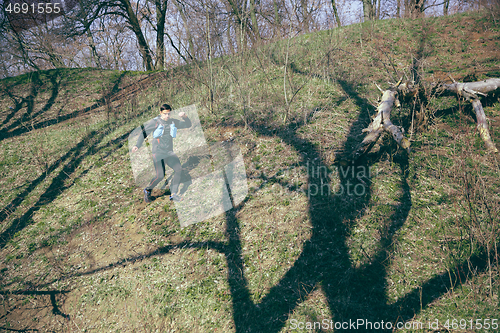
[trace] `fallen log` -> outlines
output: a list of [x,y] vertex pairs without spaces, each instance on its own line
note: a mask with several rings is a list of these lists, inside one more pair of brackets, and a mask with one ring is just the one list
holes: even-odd
[[[399,98],[414,97],[418,95],[419,87],[407,82],[403,83],[401,79],[393,88],[383,91],[379,88],[383,94],[377,108],[377,113],[368,127],[362,131],[368,133],[363,140],[358,146],[350,155],[349,160],[354,161],[363,155],[369,152],[384,131],[389,132],[400,147],[409,153],[410,151],[410,141],[404,137],[401,128],[393,124],[390,118],[392,110],[394,106],[400,107]],[[452,84],[445,84],[435,85],[433,91],[436,96],[453,95],[457,96],[471,102],[476,115],[478,131],[486,146],[487,150],[494,153],[499,152],[492,140],[488,129],[487,120],[480,100],[479,95],[486,96],[490,93],[500,90],[500,79],[496,78],[486,80],[466,83],[453,82]]]
[[489,152],[498,153],[498,150],[492,140],[488,128],[487,120],[480,100],[478,95],[486,96],[490,93],[500,90],[500,79],[496,78],[491,78],[486,80],[474,82],[464,83],[453,82],[452,84],[443,84],[439,90],[443,92],[440,94],[453,93],[471,102],[476,115],[477,125],[478,130],[481,137],[485,143],[486,147]]
[[451,92],[467,99],[473,97],[477,98],[478,93],[480,95],[486,96],[488,93],[493,92],[500,88],[500,78],[491,78],[486,80],[481,81],[464,83],[456,82],[455,81],[451,84],[443,84],[437,88],[437,92],[441,95],[445,94],[447,92]]
[[410,143],[404,136],[401,130],[391,122],[390,117],[391,111],[394,105],[399,105],[399,101],[397,98],[398,94],[398,90],[384,90],[381,100],[377,108],[377,113],[368,127],[362,131],[368,133],[364,139],[351,155],[350,160],[355,160],[370,151],[384,130],[388,131],[394,139],[401,147],[409,152]]

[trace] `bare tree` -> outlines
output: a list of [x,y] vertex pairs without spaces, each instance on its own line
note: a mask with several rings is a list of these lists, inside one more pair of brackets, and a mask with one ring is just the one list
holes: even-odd
[[274,30],[279,26],[281,25],[281,20],[279,11],[279,7],[278,0],[273,0],[273,6],[274,12],[273,10],[274,16]]
[[90,49],[91,66],[95,66],[99,68],[103,68],[103,61],[99,52],[94,29],[92,27],[96,19],[104,4],[101,2],[97,2],[86,0],[79,0],[78,6],[72,11],[63,16],[63,34],[69,39],[77,39],[85,35],[85,38],[86,43]]
[[406,8],[405,8],[407,13],[406,17],[408,17],[414,19],[421,17],[423,15],[425,8],[424,6],[426,1],[424,0],[409,0]]
[[378,0],[362,0],[363,8],[363,13],[364,21],[368,21],[371,20],[376,19],[376,1]]
[[285,29],[286,31],[285,24],[286,21],[284,16],[287,11],[287,5],[284,0],[261,0],[258,2],[259,6],[256,10],[256,14],[261,18],[257,20],[259,27],[259,34],[261,38],[270,38],[282,35]]
[[337,24],[337,27],[339,27],[341,26],[341,22],[338,13],[337,6],[335,2],[335,0],[331,0],[332,7],[334,18]]
[[103,20],[99,20],[99,29],[94,33],[103,46],[101,51],[102,55],[101,59],[103,68],[123,70],[127,69],[128,58],[125,51],[128,45],[132,44],[134,38],[131,32],[126,28],[124,20],[122,17],[114,16],[116,17],[107,17]]
[[118,0],[116,1],[110,1],[108,5],[111,10],[108,14],[115,14],[121,16],[125,18],[128,24],[128,28],[134,33],[137,39],[139,46],[139,51],[143,59],[146,70],[150,71],[154,69],[153,65],[153,61],[151,55],[151,51],[146,39],[143,34],[139,20],[137,16],[136,11],[138,11],[138,2],[135,11],[129,0]]
[[10,22],[6,22],[1,38],[4,46],[4,52],[13,66],[23,71],[36,70],[66,67],[73,64],[75,55],[78,51],[76,49],[69,47],[64,35],[61,29],[60,22],[51,21],[45,24],[35,26],[30,29],[16,29],[10,25]]
[[445,0],[443,4],[443,15],[446,16],[448,15],[449,6],[450,4],[450,0]]
[[230,0],[226,0],[227,2],[227,6],[229,10],[232,14],[232,18],[235,22],[235,26],[236,38],[238,50],[244,50],[247,46],[247,36],[249,36],[248,23],[245,15],[247,2],[245,1]]
[[190,24],[188,20],[188,14],[186,8],[186,3],[183,1],[173,0],[173,4],[174,4],[182,20],[185,31],[188,47],[186,51],[188,52],[188,57],[192,60],[194,59],[195,55],[195,48],[193,38],[191,31]]
[[254,0],[250,0],[250,11],[251,23],[251,28],[256,40],[260,40],[260,36],[257,18],[256,11],[256,1]]
[[167,6],[168,0],[155,0],[157,25],[156,28],[157,35],[156,33],[156,54],[157,52],[156,61],[156,69],[160,69],[160,70],[164,68],[165,54],[165,46],[164,42],[165,30],[165,25]]
[[300,18],[298,17],[299,21],[301,21],[301,24],[302,28],[305,32],[309,32],[312,19],[312,9],[309,9],[310,5],[308,0],[300,0],[300,7],[299,5]]

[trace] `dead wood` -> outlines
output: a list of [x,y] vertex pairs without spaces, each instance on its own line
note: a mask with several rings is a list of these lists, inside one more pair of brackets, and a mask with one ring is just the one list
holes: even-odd
[[[368,133],[363,140],[358,146],[350,155],[349,160],[354,161],[365,154],[369,152],[384,131],[388,131],[399,146],[409,153],[410,151],[410,142],[404,135],[400,127],[393,124],[390,119],[393,106],[400,107],[400,99],[405,100],[409,97],[414,97],[418,95],[420,87],[414,85],[410,82],[403,83],[401,79],[399,82],[390,89],[383,91],[379,88],[383,94],[377,108],[377,113],[368,127],[362,131]],[[488,128],[487,121],[479,96],[486,96],[500,90],[500,79],[495,78],[485,80],[476,82],[460,83],[455,81],[451,84],[432,84],[430,91],[437,96],[453,95],[471,102],[476,115],[478,131],[485,144],[488,151],[497,153],[498,150],[492,140]]]

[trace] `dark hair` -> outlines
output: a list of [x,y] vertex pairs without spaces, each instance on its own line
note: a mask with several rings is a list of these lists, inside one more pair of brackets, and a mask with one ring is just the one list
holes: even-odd
[[167,104],[163,104],[160,108],[160,112],[166,110],[170,111],[172,110],[171,106]]

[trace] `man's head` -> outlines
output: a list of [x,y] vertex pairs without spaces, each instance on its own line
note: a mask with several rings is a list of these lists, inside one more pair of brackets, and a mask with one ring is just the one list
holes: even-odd
[[169,119],[172,109],[169,104],[163,104],[160,108],[160,115],[161,119],[165,121]]

